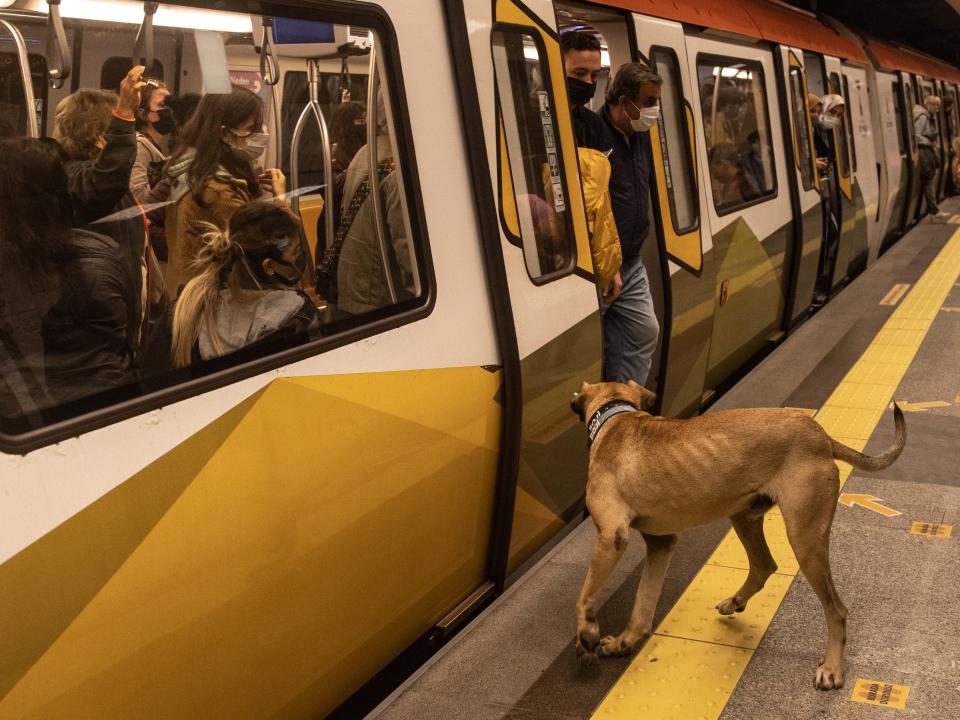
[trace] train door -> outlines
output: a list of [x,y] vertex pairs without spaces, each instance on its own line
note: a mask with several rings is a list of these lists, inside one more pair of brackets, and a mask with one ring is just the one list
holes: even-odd
[[[791,281],[787,286],[790,290],[784,324],[788,329],[801,321],[807,316],[813,297],[818,270],[823,228],[822,206],[819,188],[819,178],[815,165],[815,150],[812,124],[808,104],[808,83],[804,63],[805,57],[802,50],[779,45],[775,50],[778,68],[783,82],[784,92],[782,106],[790,120],[783,129],[788,153],[793,158],[792,169],[788,171],[794,227],[789,269]],[[813,58],[811,64],[817,64],[818,60]]]
[[711,266],[705,267],[699,187],[703,174],[695,154],[694,112],[690,100],[698,90],[691,72],[683,27],[679,23],[635,14],[633,20],[638,51],[663,79],[660,121],[651,131],[656,186],[652,196],[652,208],[661,243],[652,246],[666,255],[656,258],[667,270],[665,309],[670,313],[661,317],[664,371],[661,375],[664,415],[676,416],[696,412],[704,400],[707,354],[712,332],[712,318],[707,313],[700,322],[692,323],[689,318],[702,312],[705,305],[713,302],[714,280]]
[[[864,197],[853,170],[853,157],[850,139],[850,111],[848,106],[842,117],[840,125],[832,130],[838,183],[840,208],[840,235],[836,258],[832,274],[832,290],[837,290],[849,281],[865,268],[867,257],[867,226],[864,208]],[[843,97],[842,66],[839,59],[825,56],[824,60],[830,92]]]
[[958,102],[957,85],[948,81],[945,85],[944,101],[945,113],[945,123],[948,133],[948,169],[945,190],[945,194],[955,194],[958,190],[956,179],[956,169],[960,160],[960,109]]
[[899,75],[903,104],[901,110],[903,123],[910,141],[911,157],[908,201],[905,205],[901,228],[905,232],[915,223],[920,204],[922,200],[922,186],[919,173],[919,154],[915,132],[914,115],[914,109],[918,103],[916,76],[900,70]]
[[520,421],[521,445],[513,515],[508,552],[501,556],[510,572],[517,569],[564,528],[583,515],[586,466],[582,428],[567,407],[570,395],[585,380],[598,381],[601,371],[601,325],[573,135],[553,5],[547,1],[525,4],[511,0],[471,0],[463,4],[479,101],[480,117],[473,119],[482,127],[499,214],[501,247],[519,356],[523,400]]
[[909,173],[910,151],[909,142],[901,117],[902,98],[897,77],[892,73],[876,71],[874,77],[873,107],[878,118],[876,139],[883,141],[878,144],[881,197],[879,222],[881,238],[880,252],[885,251],[902,234],[901,221],[909,190]]
[[947,102],[946,83],[939,80],[934,80],[934,93],[941,98],[941,108],[936,119],[938,128],[938,137],[940,145],[940,167],[938,171],[937,197],[940,201],[945,197],[947,181],[950,170],[950,136],[949,119],[947,115]]
[[879,254],[881,234],[880,217],[880,171],[876,155],[875,124],[866,71],[860,67],[844,64],[842,81],[848,119],[847,128],[849,132],[853,171],[856,185],[862,197],[867,231],[868,260],[873,261]]
[[786,302],[787,276],[785,271],[793,237],[792,213],[787,165],[781,128],[781,116],[773,54],[768,47],[724,42],[699,35],[687,34],[688,70],[698,83],[693,105],[697,128],[702,132],[697,151],[704,178],[699,187],[704,231],[711,234],[707,261],[715,267],[714,320],[705,387],[709,390],[717,387],[748,359],[780,336]]
[[[937,130],[937,135],[933,142],[933,151],[939,162],[939,166],[936,170],[933,180],[934,197],[939,198],[939,189],[943,174],[943,155],[944,145],[942,141],[942,112],[932,116]],[[918,77],[918,104],[922,106],[926,98],[938,94],[935,88],[936,81]],[[925,197],[922,198],[918,209],[922,217],[927,214],[927,205]]]

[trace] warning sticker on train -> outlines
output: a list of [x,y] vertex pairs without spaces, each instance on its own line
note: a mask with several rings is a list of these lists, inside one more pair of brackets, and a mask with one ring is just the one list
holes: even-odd
[[562,212],[566,210],[561,178],[551,111],[547,91],[539,90],[538,99],[546,153],[548,161],[553,194],[553,202],[556,212]]

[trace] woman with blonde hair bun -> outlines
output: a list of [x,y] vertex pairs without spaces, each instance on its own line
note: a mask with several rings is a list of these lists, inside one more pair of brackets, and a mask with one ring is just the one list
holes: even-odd
[[254,201],[241,206],[230,218],[227,230],[222,231],[212,224],[204,225],[191,275],[176,304],[173,317],[171,352],[174,366],[181,368],[203,360],[219,357],[256,343],[303,339],[319,330],[318,310],[300,287],[308,258],[300,238],[301,224],[288,209],[268,201]]

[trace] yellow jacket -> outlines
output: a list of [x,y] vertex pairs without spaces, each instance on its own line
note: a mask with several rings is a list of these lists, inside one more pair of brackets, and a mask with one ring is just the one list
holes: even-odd
[[601,290],[606,288],[621,267],[622,261],[622,254],[619,236],[613,215],[609,189],[611,166],[606,156],[599,151],[582,147],[578,148],[579,164],[589,232],[592,258],[597,283]]

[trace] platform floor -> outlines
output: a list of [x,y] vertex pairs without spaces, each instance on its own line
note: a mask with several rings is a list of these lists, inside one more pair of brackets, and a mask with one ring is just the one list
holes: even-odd
[[[651,718],[750,720],[848,719],[902,717],[929,719],[960,716],[960,441],[960,225],[923,223],[912,231],[710,409],[790,406],[810,409],[834,436],[873,455],[892,443],[893,419],[887,404],[845,399],[885,392],[906,405],[908,443],[902,457],[883,473],[842,472],[843,490],[873,506],[838,506],[831,539],[831,559],[838,590],[849,609],[845,688],[823,693],[813,689],[813,674],[825,646],[826,629],[820,605],[788,550],[777,548],[777,511],[768,514],[768,539],[781,568],[743,614],[725,620],[712,607],[738,587],[739,561],[727,549],[729,524],[725,521],[682,534],[656,613],[654,637],[631,658],[604,659],[593,673],[580,670],[573,650],[575,602],[584,578],[594,537],[592,522],[586,521],[368,717],[384,720]],[[626,624],[643,563],[643,541],[635,534],[602,596],[598,615],[602,634],[617,633]],[[915,522],[929,532],[953,525],[949,538],[911,534]],[[899,299],[890,293],[897,284],[910,286]],[[855,701],[854,696],[886,703],[886,707]],[[950,200],[944,209],[960,212],[960,201]],[[856,691],[857,679],[875,681]]]

